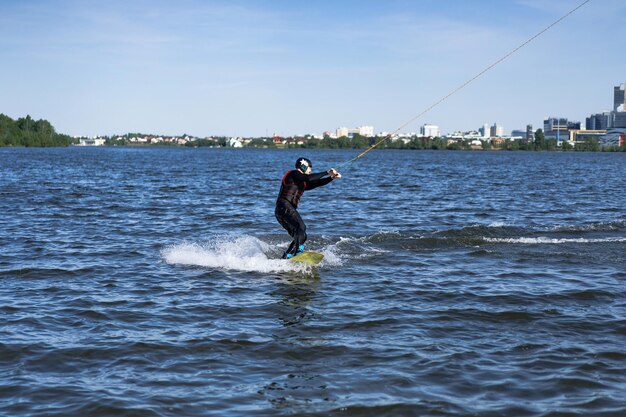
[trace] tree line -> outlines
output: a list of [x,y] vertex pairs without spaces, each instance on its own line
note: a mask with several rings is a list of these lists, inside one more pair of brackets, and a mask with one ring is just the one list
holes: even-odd
[[[57,133],[52,125],[46,119],[35,120],[28,116],[14,120],[4,114],[0,114],[0,146],[48,147],[67,146],[76,142],[67,135]],[[536,130],[532,141],[506,140],[499,143],[494,143],[487,141],[482,141],[482,149],[524,150],[529,151],[626,151],[626,146],[601,146],[596,139],[588,139],[583,142],[572,145],[566,141],[562,141],[560,147],[555,139],[546,139],[541,128]],[[357,149],[365,149],[377,142],[379,138],[361,136],[357,134],[352,137],[314,139],[310,137],[298,138],[290,138],[280,147],[295,148]],[[381,144],[379,148],[395,149],[436,150],[466,150],[475,149],[468,140],[450,141],[446,138],[436,137],[432,138],[412,137],[405,140],[388,140]],[[219,146],[223,147],[227,145],[227,137],[216,137],[218,138],[192,140],[185,144],[189,147],[208,146]],[[106,144],[119,146],[130,145],[129,138],[142,135],[130,133],[121,137],[106,137]],[[245,146],[254,147],[273,148],[277,147],[272,138],[254,138]],[[160,147],[168,143],[160,143]]]
[[[626,146],[602,146],[597,139],[589,139],[573,145],[566,141],[561,141],[560,146],[556,139],[546,139],[542,129],[537,129],[532,141],[526,141],[506,139],[499,143],[488,141],[482,141],[482,149],[489,150],[508,150],[515,151],[519,150],[532,151],[626,151]],[[450,141],[446,138],[438,137],[412,137],[405,140],[386,140],[377,148],[382,149],[444,150],[473,150],[477,148],[468,140],[458,140]],[[312,140],[303,139],[303,144],[298,145],[296,140],[288,142],[284,147],[291,148],[319,148],[342,149],[364,149],[377,142],[380,138],[369,138],[357,135],[350,138],[342,137],[335,139],[328,138]],[[277,147],[271,140],[263,139],[254,139],[246,146],[257,147]]]
[[7,146],[42,147],[52,147],[67,146],[73,141],[68,135],[58,134],[48,120],[35,120],[28,116],[15,120],[3,114],[0,114],[0,147]]

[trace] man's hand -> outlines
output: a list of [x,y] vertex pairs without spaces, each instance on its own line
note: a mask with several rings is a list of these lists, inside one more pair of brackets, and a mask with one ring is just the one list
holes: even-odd
[[330,176],[334,179],[337,178],[341,178],[341,175],[336,169],[332,168],[331,169],[327,171]]

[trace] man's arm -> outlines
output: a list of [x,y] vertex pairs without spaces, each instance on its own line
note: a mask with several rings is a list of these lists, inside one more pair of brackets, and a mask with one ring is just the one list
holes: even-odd
[[324,178],[312,181],[306,183],[306,189],[309,190],[325,185],[332,181],[334,179],[331,177],[326,177]]
[[298,170],[294,170],[291,174],[292,179],[297,182],[305,182],[309,183],[317,181],[330,174],[328,171],[321,172],[312,174],[305,174]]

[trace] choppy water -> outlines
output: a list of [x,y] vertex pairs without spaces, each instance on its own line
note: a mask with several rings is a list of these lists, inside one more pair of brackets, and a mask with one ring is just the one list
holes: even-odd
[[624,416],[626,407],[626,154],[373,151],[346,171],[343,179],[305,194],[301,208],[310,236],[308,247],[327,254],[319,270],[307,270],[276,259],[290,240],[273,218],[273,205],[282,175],[300,154],[312,158],[315,170],[341,164],[355,152],[198,149],[72,148],[68,149],[0,149],[0,416],[205,416],[210,415],[483,416]]

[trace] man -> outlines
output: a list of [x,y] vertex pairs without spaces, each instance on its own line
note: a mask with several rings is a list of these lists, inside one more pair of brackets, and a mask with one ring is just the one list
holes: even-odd
[[311,174],[312,164],[310,160],[306,158],[299,158],[296,162],[295,169],[288,172],[284,175],[278,197],[276,202],[275,215],[282,227],[285,228],[293,240],[288,248],[282,256],[283,259],[288,259],[300,253],[304,252],[304,244],[307,238],[305,225],[297,210],[300,199],[304,191],[313,189],[327,184],[336,178],[341,178],[341,175],[333,168],[327,171]]

